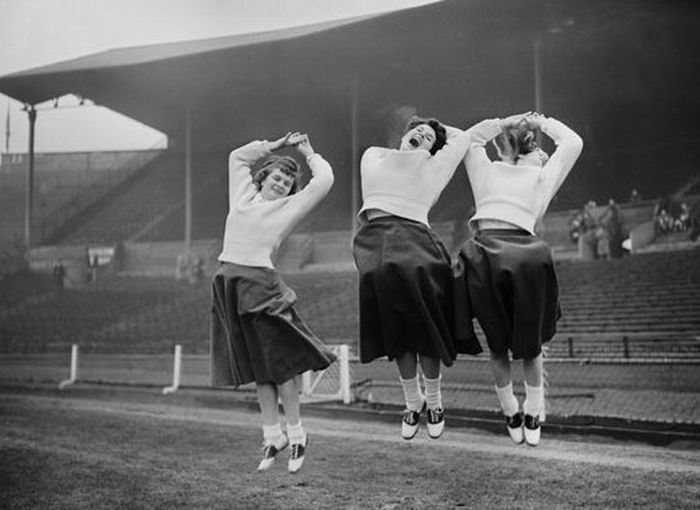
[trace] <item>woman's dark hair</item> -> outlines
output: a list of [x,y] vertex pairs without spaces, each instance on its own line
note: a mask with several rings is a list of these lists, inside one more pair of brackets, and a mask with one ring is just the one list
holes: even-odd
[[289,195],[295,194],[298,188],[300,173],[299,165],[295,159],[289,156],[270,155],[254,173],[252,179],[259,191],[263,182],[272,171],[276,168],[280,169],[285,175],[292,177],[294,181],[290,190]]
[[422,118],[413,116],[408,122],[404,130],[404,134],[422,124],[426,124],[432,128],[436,136],[435,142],[429,151],[432,156],[446,144],[447,136],[445,128],[437,119],[431,118]]

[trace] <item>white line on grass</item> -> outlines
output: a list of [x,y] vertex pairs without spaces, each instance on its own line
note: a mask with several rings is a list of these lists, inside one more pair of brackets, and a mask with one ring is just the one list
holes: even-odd
[[[577,462],[649,471],[670,471],[684,473],[700,474],[700,450],[685,451],[640,444],[605,444],[567,441],[547,438],[545,427],[543,442],[536,448],[510,443],[505,431],[503,436],[481,433],[477,431],[447,430],[441,439],[435,440],[420,436],[409,442],[399,438],[399,418],[396,425],[328,418],[303,417],[305,427],[310,434],[361,441],[373,441],[410,446],[441,448],[498,456],[524,457],[542,460]],[[152,403],[144,404],[140,403],[21,395],[6,395],[0,396],[0,402],[36,407],[70,409],[82,411],[107,413],[116,415],[145,417],[176,421],[194,422],[227,426],[247,426],[257,428],[261,425],[259,414],[240,410],[226,410]]]

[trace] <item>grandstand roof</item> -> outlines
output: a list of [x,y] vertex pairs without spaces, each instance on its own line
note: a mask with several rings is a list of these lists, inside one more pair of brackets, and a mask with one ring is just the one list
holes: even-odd
[[[0,77],[0,91],[26,103],[35,104],[71,92],[131,116],[172,136],[181,131],[183,121],[182,106],[188,102],[195,110],[207,111],[208,116],[200,116],[198,130],[208,142],[229,124],[216,110],[236,113],[252,120],[262,111],[268,118],[271,111],[285,110],[278,120],[285,121],[323,99],[326,112],[341,108],[347,114],[348,84],[351,79],[359,79],[364,99],[375,99],[379,103],[387,103],[423,88],[421,96],[439,94],[460,103],[459,85],[430,84],[434,77],[442,75],[448,67],[461,69],[459,82],[464,82],[466,69],[471,74],[472,49],[486,43],[478,37],[487,29],[495,36],[512,37],[508,29],[513,17],[527,14],[515,0],[502,1],[510,17],[488,8],[484,0],[463,1],[452,0],[401,11],[252,34],[237,35],[210,39],[116,49]],[[230,143],[233,133],[227,133],[220,139]],[[472,17],[478,17],[481,23],[468,25]],[[532,50],[527,42],[521,51],[527,54]],[[523,82],[532,80],[529,72]]]
[[[289,129],[306,129],[337,168],[336,190],[346,185],[341,175],[350,166],[350,98],[357,89],[360,146],[390,143],[400,107],[415,107],[419,114],[432,115],[462,127],[485,118],[534,108],[534,42],[539,40],[543,111],[564,120],[581,133],[587,143],[580,163],[589,173],[575,172],[562,192],[578,187],[569,207],[595,196],[594,189],[619,186],[613,179],[625,179],[624,189],[639,188],[647,197],[650,189],[643,174],[653,171],[658,150],[674,152],[673,171],[687,174],[695,166],[693,148],[700,131],[695,91],[700,89],[699,75],[688,71],[697,67],[700,47],[700,10],[693,0],[662,2],[654,0],[592,0],[588,2],[539,0],[447,0],[411,9],[261,33],[113,50],[0,77],[0,91],[26,103],[35,103],[70,93],[81,95],[167,133],[177,146],[185,125],[184,104],[191,105],[194,150],[222,150],[253,138],[264,138]],[[684,176],[669,176],[667,184],[683,182]]]
[[[215,51],[238,48],[276,41],[282,41],[320,32],[373,17],[374,16],[360,16],[351,18],[295,27],[290,27],[271,31],[233,35],[200,40],[192,40],[112,49],[78,58],[30,69],[5,76],[4,78],[20,78],[32,76],[50,75],[59,72],[82,71],[149,63],[167,59],[189,56]],[[24,101],[31,103],[42,98],[32,98],[28,95]],[[47,90],[48,97],[53,97],[54,90]]]

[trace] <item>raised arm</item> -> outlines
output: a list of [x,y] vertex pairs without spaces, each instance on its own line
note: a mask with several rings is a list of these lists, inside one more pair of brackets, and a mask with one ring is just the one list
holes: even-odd
[[441,186],[445,187],[452,177],[457,166],[467,151],[469,140],[468,136],[463,130],[443,124],[446,131],[446,144],[432,156],[429,163],[434,169],[435,179],[441,181]]
[[267,156],[271,153],[270,146],[270,142],[257,140],[249,143],[232,151],[229,156],[229,206],[232,207],[242,198],[247,195],[253,196],[256,192],[256,186],[252,183],[251,166],[259,160]]
[[543,168],[544,176],[550,197],[554,196],[561,186],[576,162],[583,148],[583,141],[579,135],[563,123],[553,118],[548,118],[541,116],[538,121],[540,130],[551,138],[556,144],[556,149]]
[[299,135],[299,138],[294,137],[290,140],[290,144],[294,144],[301,155],[305,157],[308,165],[311,170],[312,176],[307,185],[300,191],[288,198],[285,207],[292,221],[290,223],[290,230],[326,196],[332,187],[334,180],[333,172],[329,163],[319,154],[314,151],[307,135]]
[[492,140],[502,132],[502,123],[501,119],[486,119],[472,126],[465,131],[469,141],[468,148],[464,160],[466,169],[471,182],[475,182],[480,181],[485,172],[487,171],[491,161],[486,152],[486,144]]

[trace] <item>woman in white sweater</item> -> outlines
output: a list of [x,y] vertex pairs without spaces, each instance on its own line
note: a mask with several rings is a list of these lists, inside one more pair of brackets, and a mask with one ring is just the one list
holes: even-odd
[[[469,222],[475,236],[461,249],[460,258],[465,271],[469,316],[476,317],[487,338],[498,398],[506,419],[508,432],[516,443],[526,442],[534,447],[540,441],[540,424],[545,418],[542,353],[542,344],[553,337],[560,314],[557,280],[549,247],[535,235],[534,228],[577,160],[582,150],[582,140],[575,132],[557,120],[532,113],[484,121],[478,125],[465,158],[465,164],[474,196],[476,212]],[[526,398],[521,412],[513,392],[509,352],[513,359],[523,359]],[[557,146],[551,157],[538,147],[535,136],[538,130],[550,137]],[[491,161],[486,152],[485,144],[494,141],[502,161]]]
[[[263,423],[263,458],[258,467],[261,472],[271,468],[278,452],[292,444],[287,470],[294,473],[301,468],[308,441],[302,426],[296,376],[308,370],[319,370],[328,367],[335,358],[299,317],[293,307],[297,296],[280,278],[272,264],[272,254],[297,223],[326,196],[333,183],[333,174],[330,165],[312,149],[308,137],[299,133],[289,133],[274,142],[254,141],[231,152],[229,159],[229,211],[226,221],[222,252],[219,257],[222,265],[212,279],[213,299],[211,329],[211,385],[239,385],[255,382]],[[305,159],[313,175],[305,189],[297,190],[299,167],[293,157],[270,155],[283,147],[295,147]],[[278,397],[282,400],[287,423],[286,435],[282,430],[278,413]],[[253,174],[251,166],[263,159],[262,166]]]
[[[404,439],[411,439],[417,434],[421,411],[427,407],[427,426],[429,437],[438,438],[444,429],[444,412],[440,388],[441,362],[447,366],[452,365],[458,351],[476,353],[481,349],[475,341],[470,345],[459,344],[459,335],[455,330],[452,271],[449,254],[441,241],[428,225],[428,213],[451,178],[468,145],[469,134],[457,129],[444,126],[436,120],[414,118],[409,123],[398,150],[371,146],[362,156],[361,165],[363,206],[359,214],[363,224],[354,239],[354,255],[360,278],[360,353],[363,364],[384,356],[396,362],[406,402],[401,433]],[[418,361],[422,368],[425,385],[425,396],[421,390],[417,375]]]

